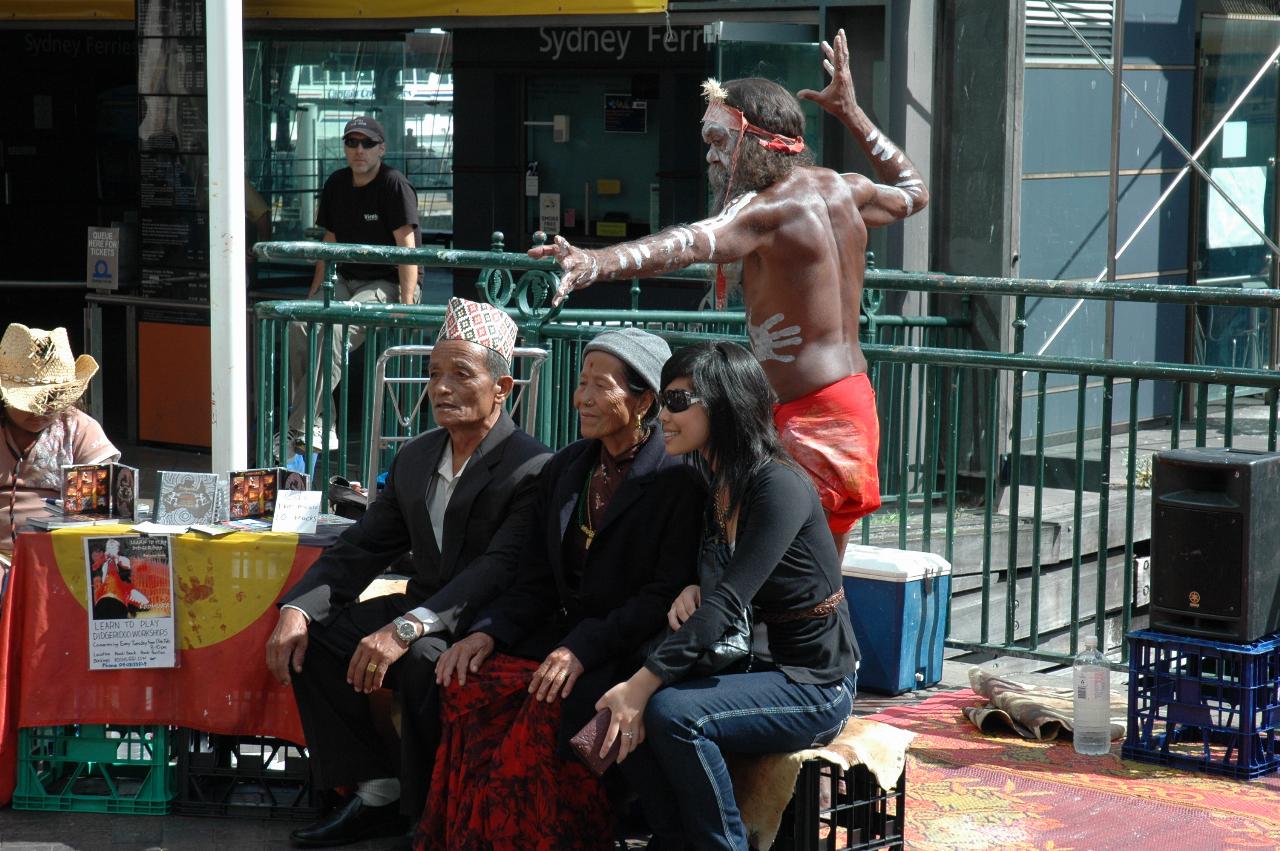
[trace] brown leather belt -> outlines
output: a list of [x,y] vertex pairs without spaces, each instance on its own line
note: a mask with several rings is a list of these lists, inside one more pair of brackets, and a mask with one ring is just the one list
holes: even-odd
[[770,613],[757,610],[755,614],[756,619],[766,624],[775,624],[792,622],[800,620],[815,619],[826,617],[834,613],[841,602],[845,600],[845,589],[841,588],[833,594],[812,608],[804,610]]

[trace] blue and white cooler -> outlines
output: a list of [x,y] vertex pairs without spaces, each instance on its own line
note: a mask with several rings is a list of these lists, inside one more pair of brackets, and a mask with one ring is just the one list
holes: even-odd
[[894,695],[938,683],[942,674],[943,644],[947,631],[951,583],[951,564],[937,554],[850,544],[846,550],[842,569],[843,583],[854,630],[862,655],[858,676],[858,687]]

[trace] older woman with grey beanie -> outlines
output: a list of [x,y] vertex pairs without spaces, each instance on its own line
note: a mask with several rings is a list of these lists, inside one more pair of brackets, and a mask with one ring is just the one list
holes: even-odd
[[434,849],[496,848],[612,848],[612,818],[604,784],[570,756],[566,741],[594,715],[594,704],[604,691],[633,670],[642,644],[666,624],[666,613],[680,590],[694,580],[706,494],[701,475],[665,453],[657,416],[661,369],[671,352],[663,339],[633,327],[606,330],[587,343],[573,400],[584,438],[558,452],[543,469],[539,524],[523,556],[518,583],[479,613],[468,634],[438,660],[445,732],[417,845]]

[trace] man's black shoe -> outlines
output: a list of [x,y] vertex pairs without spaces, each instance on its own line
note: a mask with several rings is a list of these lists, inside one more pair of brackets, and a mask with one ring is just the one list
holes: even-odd
[[399,812],[399,801],[373,807],[365,805],[358,796],[354,796],[348,801],[317,822],[292,832],[291,837],[295,845],[306,847],[323,847],[344,845],[365,839],[403,835],[408,819]]

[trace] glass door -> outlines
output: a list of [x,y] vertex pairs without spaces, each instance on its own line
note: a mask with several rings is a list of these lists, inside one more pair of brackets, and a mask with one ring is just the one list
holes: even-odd
[[[826,83],[816,25],[800,24],[762,24],[718,22],[708,25],[708,41],[714,40],[716,78],[722,80],[750,77],[762,77],[778,83],[793,93],[802,89],[822,90]],[[810,101],[801,101],[806,126],[805,143],[817,163],[822,163],[821,121],[819,108]]]
[[[1214,181],[1272,240],[1276,240],[1277,70],[1273,64],[1245,97],[1202,156],[1201,163]],[[1280,42],[1280,18],[1259,16],[1205,16],[1202,20],[1197,142],[1207,138],[1248,86]],[[1276,286],[1276,259],[1263,239],[1209,184],[1198,180],[1198,228],[1193,276],[1198,285],[1258,288]],[[1272,363],[1272,313],[1261,308],[1197,307],[1195,318],[1195,362],[1211,365],[1256,368]]]
[[[816,24],[768,24],[733,22],[715,22],[706,26],[706,39],[713,47],[714,76],[721,81],[749,77],[761,77],[778,83],[793,93],[803,89],[821,90],[827,82]],[[822,164],[822,123],[820,109],[812,101],[802,100],[800,104],[805,120],[805,144],[815,163]],[[730,286],[728,304],[732,307],[742,306],[741,291],[735,286]],[[714,207],[714,201],[708,196],[707,210]],[[709,290],[705,301],[709,302],[712,296]]]

